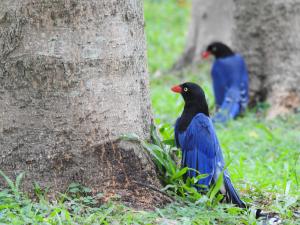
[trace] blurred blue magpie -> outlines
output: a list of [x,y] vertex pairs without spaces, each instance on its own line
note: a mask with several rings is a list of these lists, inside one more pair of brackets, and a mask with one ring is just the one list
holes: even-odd
[[202,53],[202,58],[207,58],[212,54],[215,58],[211,71],[214,92],[217,112],[213,119],[214,122],[225,122],[236,117],[246,109],[248,102],[249,98],[248,93],[248,74],[246,65],[244,60],[242,56],[233,52],[229,47],[224,44],[220,42],[214,42],[208,46],[205,52]]

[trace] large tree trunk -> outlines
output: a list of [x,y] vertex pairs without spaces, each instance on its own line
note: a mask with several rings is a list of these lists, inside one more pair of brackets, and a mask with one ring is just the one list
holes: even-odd
[[234,22],[234,5],[233,0],[192,0],[192,7],[191,20],[189,28],[186,45],[185,49],[182,55],[174,65],[172,69],[179,70],[188,65],[194,62],[199,61],[201,53],[207,46],[210,42],[215,41],[221,41],[230,45],[232,43]]
[[251,92],[252,100],[266,100],[271,106],[268,116],[273,117],[279,114],[283,114],[297,109],[300,105],[300,63],[299,59],[300,55],[300,2],[296,0],[267,0],[263,1],[255,0],[236,1],[236,18],[235,43],[240,50],[246,57],[251,79]]
[[[25,189],[31,189],[34,180],[53,191],[63,191],[70,182],[79,182],[91,187],[96,191],[117,192],[122,189],[131,190],[138,197],[144,195],[149,196],[149,203],[153,199],[146,189],[141,190],[134,181],[159,186],[154,167],[146,153],[137,146],[117,140],[120,135],[134,132],[144,139],[149,139],[151,119],[145,52],[144,25],[141,0],[108,0],[1,0],[0,11],[0,106],[0,134],[1,170],[14,177],[24,170],[27,174],[24,184]],[[129,192],[118,192],[122,194]]]

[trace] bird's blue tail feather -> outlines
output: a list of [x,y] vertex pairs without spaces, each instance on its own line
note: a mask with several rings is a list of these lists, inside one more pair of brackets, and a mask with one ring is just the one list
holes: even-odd
[[224,102],[222,104],[219,110],[213,118],[213,122],[217,122],[224,123],[231,119],[233,119],[236,117],[244,110],[241,104],[242,100],[242,96],[239,89],[235,88],[232,88],[227,91]]
[[228,203],[231,203],[237,205],[237,206],[242,208],[246,208],[246,207],[245,203],[241,200],[238,194],[234,188],[230,179],[228,175],[227,177],[224,173],[224,183],[226,192],[225,197],[225,198]]

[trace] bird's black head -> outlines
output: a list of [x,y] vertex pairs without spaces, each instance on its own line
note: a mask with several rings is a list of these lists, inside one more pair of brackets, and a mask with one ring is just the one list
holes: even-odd
[[202,58],[206,59],[207,58],[211,55],[213,55],[217,58],[222,58],[234,55],[235,54],[228,46],[223,43],[219,42],[212,42],[202,54]]
[[195,114],[200,113],[202,113],[208,116],[209,116],[208,104],[207,103],[204,91],[203,90],[200,86],[194,83],[188,82],[173,87],[171,90],[174,92],[179,93],[181,94],[185,102],[185,110]]

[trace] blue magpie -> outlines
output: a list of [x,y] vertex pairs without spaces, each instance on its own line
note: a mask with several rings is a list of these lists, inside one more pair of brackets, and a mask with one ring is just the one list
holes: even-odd
[[198,186],[206,186],[207,188],[216,183],[220,175],[223,175],[223,184],[220,189],[220,192],[224,195],[227,202],[235,204],[240,207],[245,208],[245,204],[240,198],[238,194],[235,190],[230,179],[228,171],[224,167],[225,165],[221,148],[216,135],[213,124],[209,116],[208,104],[207,104],[204,92],[201,87],[194,83],[186,83],[173,87],[172,91],[181,94],[185,102],[184,109],[181,115],[177,120],[175,126],[175,139],[177,146],[181,148],[182,152],[182,166],[194,169],[187,172],[187,177],[197,177],[195,170],[202,174],[206,174],[208,176],[198,181]]

